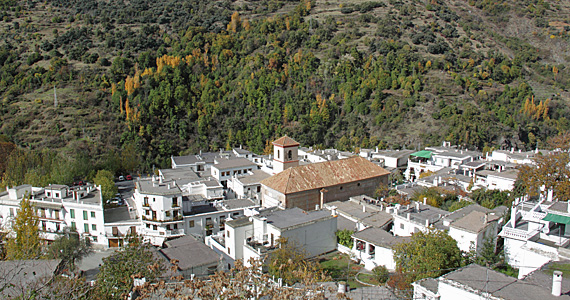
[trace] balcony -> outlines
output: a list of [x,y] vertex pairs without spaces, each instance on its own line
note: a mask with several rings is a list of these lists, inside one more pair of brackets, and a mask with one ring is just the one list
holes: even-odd
[[154,236],[167,237],[176,237],[184,235],[184,229],[174,229],[170,230],[162,231],[146,230],[145,232],[145,235]]
[[505,238],[511,238],[519,240],[527,241],[536,236],[539,232],[539,230],[536,230],[528,231],[514,228],[504,227],[502,231],[501,231],[499,235]]
[[172,217],[160,220],[161,219],[151,218],[146,216],[142,216],[143,221],[159,223],[178,222],[182,222],[183,220],[183,216],[180,216]]

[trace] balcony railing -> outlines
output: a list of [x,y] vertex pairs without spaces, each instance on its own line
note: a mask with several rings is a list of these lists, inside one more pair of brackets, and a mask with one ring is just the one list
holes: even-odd
[[151,218],[144,216],[142,216],[142,219],[145,221],[161,223],[171,222],[175,222],[183,220],[183,216],[169,217],[171,218],[163,219]]
[[525,230],[515,229],[517,228],[510,228],[506,227],[501,231],[500,236],[505,237],[528,241],[530,239],[538,234],[539,232],[538,230],[534,230],[529,232]]

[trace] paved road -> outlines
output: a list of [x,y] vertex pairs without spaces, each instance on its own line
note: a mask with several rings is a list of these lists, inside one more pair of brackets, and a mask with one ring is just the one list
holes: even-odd
[[134,203],[132,199],[132,194],[133,196],[135,185],[135,180],[138,178],[133,178],[133,180],[119,181],[114,184],[118,187],[118,191],[123,199],[128,202],[129,207],[134,207]]

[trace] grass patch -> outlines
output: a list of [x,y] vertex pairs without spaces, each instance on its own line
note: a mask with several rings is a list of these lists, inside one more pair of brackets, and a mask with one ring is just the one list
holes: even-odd
[[358,272],[362,269],[362,266],[353,262],[347,255],[336,251],[329,254],[319,257],[317,260],[323,270],[331,277],[333,281],[338,281],[342,280],[347,281],[348,286],[351,288],[363,287],[363,285],[355,281],[355,277]]
[[552,263],[550,264],[549,264],[547,269],[544,270],[545,273],[549,275],[553,275],[553,272],[556,271],[561,271],[565,274],[570,274],[570,263]]
[[358,279],[363,282],[366,283],[374,285],[378,285],[380,284],[379,282],[374,275],[370,274],[361,273],[359,274],[358,275]]

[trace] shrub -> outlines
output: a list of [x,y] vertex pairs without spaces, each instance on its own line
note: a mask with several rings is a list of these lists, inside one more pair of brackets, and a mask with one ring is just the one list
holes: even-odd
[[374,275],[376,280],[381,284],[383,284],[387,282],[389,278],[389,273],[388,269],[384,266],[376,266],[372,271]]

